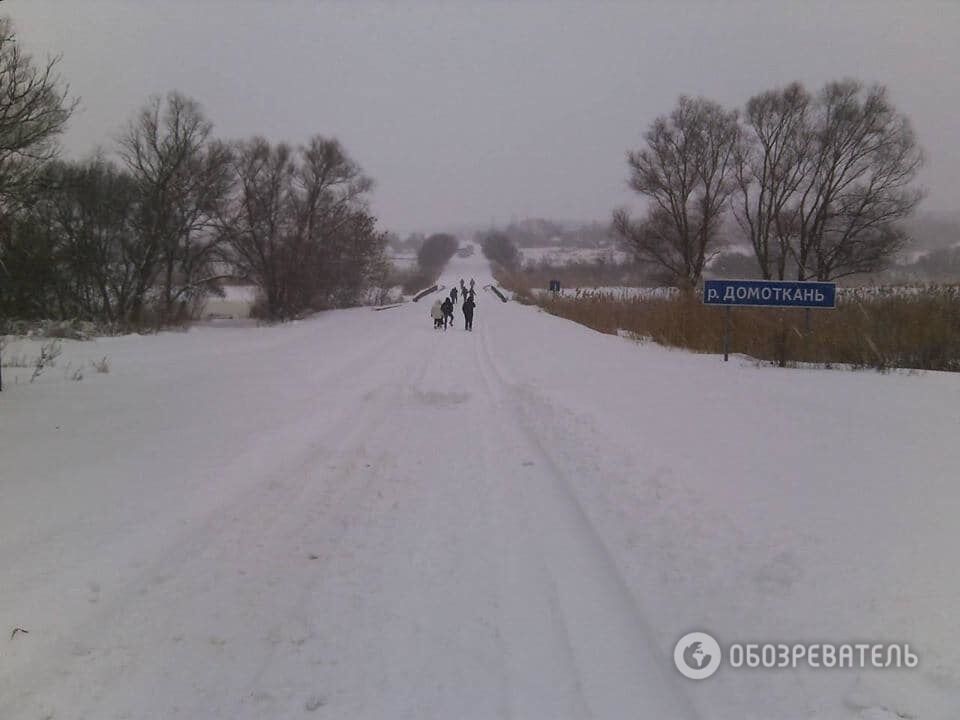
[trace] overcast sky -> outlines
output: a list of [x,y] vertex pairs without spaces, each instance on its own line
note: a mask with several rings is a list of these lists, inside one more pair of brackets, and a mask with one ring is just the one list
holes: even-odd
[[63,141],[69,156],[83,157],[99,146],[110,149],[119,129],[151,94],[177,89],[199,100],[223,139],[260,135],[300,143],[314,133],[336,136],[377,183],[372,205],[386,228],[404,232],[533,217],[607,220],[613,207],[627,203],[625,151],[640,144],[641,134],[654,117],[670,110],[679,94],[703,95],[739,107],[754,93],[798,79],[814,89],[829,79],[851,76],[888,85],[896,106],[910,115],[929,158],[921,180],[929,190],[927,209],[955,211],[960,197],[960,1],[776,2],[480,2],[467,3],[263,0],[7,0],[0,8],[14,19],[22,43],[37,55],[62,54],[62,74],[83,102]]

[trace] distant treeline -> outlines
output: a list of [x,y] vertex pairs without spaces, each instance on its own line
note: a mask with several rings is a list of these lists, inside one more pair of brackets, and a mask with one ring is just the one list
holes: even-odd
[[[894,257],[881,269],[874,272],[858,274],[842,281],[843,284],[898,285],[906,283],[925,282],[950,283],[960,280],[960,245],[955,247],[935,249],[921,252],[915,257]],[[726,251],[719,254],[709,266],[710,277],[725,278],[761,278],[755,258],[751,255],[733,251]]]

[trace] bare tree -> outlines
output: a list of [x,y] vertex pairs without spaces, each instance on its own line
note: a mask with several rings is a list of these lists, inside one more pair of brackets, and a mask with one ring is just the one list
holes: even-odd
[[290,265],[286,244],[293,231],[291,207],[295,166],[290,147],[284,144],[273,146],[262,137],[235,143],[231,166],[236,180],[236,195],[221,224],[221,236],[229,243],[239,273],[257,284],[264,296],[267,312],[272,319],[283,319],[287,306],[285,275]]
[[417,261],[420,268],[430,275],[438,275],[447,264],[459,247],[456,237],[447,233],[437,233],[427,237],[419,249],[417,255]]
[[236,181],[233,199],[221,224],[221,235],[232,249],[239,272],[251,278],[263,291],[267,313],[272,319],[287,320],[306,310],[354,304],[368,279],[380,269],[385,239],[375,228],[375,220],[369,213],[366,197],[373,184],[336,140],[316,136],[295,154],[287,145],[272,146],[262,138],[236,143],[232,166]]
[[729,112],[713,101],[682,96],[669,116],[660,116],[645,134],[646,148],[628,153],[628,164],[631,170],[630,187],[650,201],[646,219],[638,223],[632,221],[626,209],[614,212],[613,230],[641,262],[657,266],[679,284],[690,288],[699,281],[704,267],[718,244],[720,226],[727,201],[735,186],[732,180],[733,158],[739,131],[736,112]]
[[315,135],[299,152],[299,168],[295,175],[296,191],[293,196],[297,221],[296,233],[293,239],[297,257],[303,268],[310,268],[311,274],[301,288],[298,305],[317,309],[352,304],[347,296],[348,277],[363,277],[364,273],[358,267],[347,269],[347,263],[362,263],[363,253],[355,252],[361,248],[382,247],[382,242],[378,239],[366,199],[374,184],[336,139]]
[[481,248],[484,255],[498,270],[513,272],[519,269],[522,263],[522,255],[513,240],[504,232],[492,231],[481,237]]
[[58,268],[58,255],[60,239],[49,203],[28,201],[15,212],[5,213],[0,218],[0,255],[3,275],[0,279],[0,314],[19,318],[45,318],[65,309],[66,292]]
[[809,277],[824,280],[879,270],[904,241],[904,235],[895,223],[911,213],[924,195],[913,183],[923,163],[923,155],[907,117],[895,110],[882,86],[865,87],[856,80],[828,83],[818,96],[812,127],[814,140],[807,177],[801,187],[797,206],[793,252],[800,280]]
[[138,272],[140,244],[135,234],[134,223],[139,207],[136,184],[131,176],[101,156],[81,163],[56,163],[49,174],[53,176],[45,194],[52,208],[59,239],[57,256],[59,273],[70,290],[71,304],[75,309],[73,315],[122,323],[128,321]]
[[62,81],[57,72],[59,57],[50,58],[40,65],[21,50],[16,38],[12,22],[6,17],[0,19],[0,199],[7,208],[27,189],[44,163],[55,157],[58,148],[56,141],[76,106],[76,101],[69,98],[69,89]]
[[[58,149],[57,140],[76,106],[76,101],[69,98],[69,90],[57,73],[59,58],[55,56],[40,65],[20,49],[11,20],[3,16],[0,20],[0,308],[29,308],[28,313],[45,306],[45,301],[58,290],[51,267],[46,261],[56,244],[45,226],[29,227],[16,213],[27,199],[44,164],[55,157]],[[38,284],[43,286],[43,292],[37,295]],[[30,274],[23,275],[25,268],[31,268]]]
[[788,272],[795,272],[797,279],[829,280],[852,274],[879,271],[906,240],[897,222],[912,213],[923,193],[912,185],[924,159],[908,120],[893,107],[883,86],[866,87],[853,80],[828,83],[814,99],[798,84],[760,94],[747,102],[745,127],[736,157],[738,192],[734,208],[738,222],[752,244],[762,276],[784,278]]
[[140,274],[144,247],[135,228],[140,206],[139,190],[132,176],[101,156],[79,162],[50,161],[38,175],[31,191],[24,195],[16,212],[8,215],[4,230],[0,235],[0,255],[4,255],[12,274],[6,285],[0,308],[15,317],[54,318],[80,318],[120,323],[129,322]]
[[313,305],[318,308],[347,307],[363,302],[366,293],[372,286],[382,283],[389,273],[390,265],[385,255],[386,234],[376,230],[376,219],[365,210],[355,209],[339,222],[336,232],[328,234],[325,238],[321,259],[320,273],[322,282],[319,292],[314,294]]
[[736,220],[753,247],[761,277],[784,279],[798,211],[796,204],[797,194],[810,172],[810,154],[814,139],[810,124],[812,99],[802,85],[794,83],[784,88],[764,92],[748,100],[744,117],[744,128],[735,155],[735,174],[738,192],[733,203]]
[[139,232],[144,248],[137,295],[140,299],[158,279],[161,291],[159,322],[164,323],[173,320],[178,306],[205,290],[207,284],[217,279],[213,269],[216,247],[215,221],[230,184],[229,153],[225,145],[212,140],[212,126],[196,102],[176,92],[170,92],[165,99],[156,96],[140,112],[120,140],[120,154],[139,186],[142,200]]

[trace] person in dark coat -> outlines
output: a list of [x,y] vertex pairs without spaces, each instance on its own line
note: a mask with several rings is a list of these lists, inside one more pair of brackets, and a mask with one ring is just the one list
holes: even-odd
[[453,313],[454,305],[449,297],[444,300],[441,306],[443,314],[443,326],[445,330],[448,325],[453,326]]
[[475,303],[472,292],[467,297],[463,304],[462,309],[465,320],[465,330],[472,331],[473,315],[474,315]]
[[450,298],[454,305],[456,304],[458,295],[458,291],[456,287],[454,287],[450,292]]

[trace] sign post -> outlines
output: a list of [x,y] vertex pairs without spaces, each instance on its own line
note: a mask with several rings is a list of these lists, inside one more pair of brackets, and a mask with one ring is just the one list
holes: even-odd
[[795,281],[741,280],[704,280],[703,303],[707,305],[724,306],[725,310],[724,325],[724,361],[728,361],[730,342],[730,311],[733,306],[752,307],[801,308],[806,310],[805,324],[808,336],[810,331],[810,309],[834,309],[836,305],[836,283],[828,282]]
[[727,362],[729,358],[731,316],[730,307],[729,305],[724,308],[724,334],[723,341],[724,361]]

